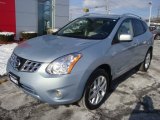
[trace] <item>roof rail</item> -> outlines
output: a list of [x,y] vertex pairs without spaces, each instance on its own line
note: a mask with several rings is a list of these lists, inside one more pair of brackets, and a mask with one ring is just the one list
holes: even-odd
[[89,13],[82,16],[88,16],[97,15],[101,16],[106,14],[94,13]]
[[136,17],[140,19],[143,19],[139,16],[131,13],[126,13],[121,16],[132,16]]

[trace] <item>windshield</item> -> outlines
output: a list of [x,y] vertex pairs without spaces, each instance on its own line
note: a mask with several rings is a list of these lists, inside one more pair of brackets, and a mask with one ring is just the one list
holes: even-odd
[[110,34],[114,27],[117,22],[117,20],[116,19],[102,18],[79,18],[75,20],[70,23],[66,26],[60,30],[58,31],[57,35],[62,36],[78,38],[87,39],[102,39],[106,38]]

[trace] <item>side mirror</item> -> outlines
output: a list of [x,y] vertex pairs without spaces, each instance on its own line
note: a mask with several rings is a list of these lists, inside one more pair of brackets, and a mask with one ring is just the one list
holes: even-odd
[[51,32],[55,33],[60,29],[53,29],[53,31]]
[[58,30],[59,29],[55,29],[49,28],[47,30],[47,34],[56,34]]
[[52,34],[52,35],[56,35],[59,29],[53,29]]
[[121,34],[119,38],[119,41],[125,41],[123,42],[128,41],[132,41],[133,40],[133,36],[129,34]]

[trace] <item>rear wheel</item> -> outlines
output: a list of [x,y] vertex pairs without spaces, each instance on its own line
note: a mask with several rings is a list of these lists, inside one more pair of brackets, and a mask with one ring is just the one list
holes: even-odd
[[143,63],[141,63],[141,65],[140,70],[146,72],[147,72],[147,71],[149,68],[151,62],[152,54],[151,50],[149,50],[146,55],[145,57],[145,61],[144,59]]
[[105,70],[101,69],[96,70],[93,74],[92,74],[87,83],[83,97],[80,102],[80,105],[82,105],[88,109],[92,110],[97,108],[101,106],[100,105],[105,101],[107,95],[108,89],[109,79],[108,75]]
[[157,34],[154,39],[156,40],[160,40],[160,35]]

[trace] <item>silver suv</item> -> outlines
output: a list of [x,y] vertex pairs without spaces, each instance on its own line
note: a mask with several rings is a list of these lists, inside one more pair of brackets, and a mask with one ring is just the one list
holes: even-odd
[[146,72],[149,68],[152,56],[153,44],[153,37],[146,24],[141,18],[133,14],[115,15],[103,15],[89,14],[74,20],[62,28],[53,35],[44,35],[24,42],[17,47],[15,49],[8,62],[7,70],[10,80],[22,89],[28,94],[42,101],[52,104],[69,104],[77,101],[89,109],[97,109],[105,100],[112,82],[112,80],[120,76],[140,64],[140,69]]

